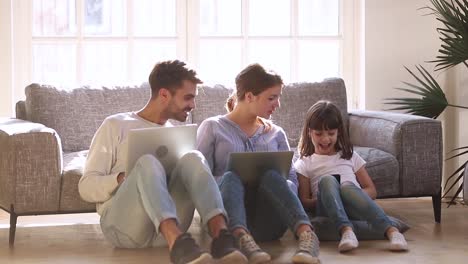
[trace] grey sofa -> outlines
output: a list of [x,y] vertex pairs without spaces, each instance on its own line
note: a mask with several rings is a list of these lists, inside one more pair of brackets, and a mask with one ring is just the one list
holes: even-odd
[[[118,112],[133,111],[140,109],[145,104],[150,92],[148,84],[132,87],[93,88],[83,87],[66,90],[44,85],[32,84],[25,88],[26,99],[16,104],[16,118],[0,119],[0,207],[10,213],[10,246],[14,243],[17,216],[29,215],[95,212],[95,206],[80,199],[77,187],[92,137],[105,117]],[[367,162],[367,168],[376,185],[379,198],[398,197],[432,196],[433,202],[435,221],[440,223],[440,213],[442,153],[442,135],[440,122],[431,119],[387,112],[347,111],[346,91],[344,81],[336,78],[317,83],[302,83],[286,85],[281,98],[281,107],[272,118],[276,123],[284,128],[288,136],[291,147],[297,146],[305,115],[310,106],[320,99],[330,100],[338,105],[349,126],[351,138],[356,150]],[[202,87],[196,100],[197,106],[186,123],[200,123],[207,117],[225,113],[224,103],[231,90],[221,86]]]

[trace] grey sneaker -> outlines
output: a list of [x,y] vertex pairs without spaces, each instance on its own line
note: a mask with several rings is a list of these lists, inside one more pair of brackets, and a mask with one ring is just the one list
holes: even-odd
[[320,264],[319,256],[319,242],[318,238],[314,232],[310,231],[304,231],[299,235],[298,244],[298,249],[295,254],[292,258],[292,263]]
[[201,250],[189,233],[185,233],[178,236],[172,248],[170,253],[170,257],[171,263],[178,264],[203,264],[212,263],[212,256],[208,253]]
[[246,264],[248,261],[245,255],[237,249],[236,245],[236,241],[232,234],[225,229],[222,229],[218,237],[212,240],[211,249],[211,253],[213,257],[217,260],[217,263],[228,264]]
[[250,234],[245,233],[238,238],[239,243],[239,247],[242,253],[247,257],[250,264],[263,263],[270,261],[271,258],[269,254],[262,250],[256,243],[253,238]]

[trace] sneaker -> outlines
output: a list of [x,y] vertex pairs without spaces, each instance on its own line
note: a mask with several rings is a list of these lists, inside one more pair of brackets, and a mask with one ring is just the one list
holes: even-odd
[[315,233],[311,231],[303,231],[299,236],[299,242],[298,249],[295,254],[292,258],[292,263],[320,264],[319,256],[319,240]]
[[392,251],[407,251],[408,249],[407,241],[405,239],[403,235],[399,232],[394,232],[389,235],[390,245],[389,249]]
[[176,240],[174,244],[170,253],[170,259],[172,263],[177,264],[203,264],[212,262],[212,258],[210,254],[202,251],[195,241],[188,232],[183,234],[179,235]]
[[247,259],[237,248],[235,244],[235,239],[231,233],[228,230],[224,229],[220,231],[219,236],[213,239],[211,245],[211,252],[213,257],[216,258],[218,263],[222,263],[226,264],[230,263],[234,264],[241,263],[247,263]]
[[359,243],[353,231],[349,230],[350,231],[345,231],[342,235],[338,248],[339,252],[344,252],[352,250],[358,247]]
[[239,247],[243,254],[247,257],[250,264],[263,263],[270,261],[271,258],[269,254],[262,250],[256,243],[251,235],[247,233],[243,233],[238,239]]

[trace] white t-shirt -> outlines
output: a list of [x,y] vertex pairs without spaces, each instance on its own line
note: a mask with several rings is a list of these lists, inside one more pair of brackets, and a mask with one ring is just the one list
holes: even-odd
[[350,182],[361,188],[361,187],[356,178],[355,172],[365,165],[365,161],[354,151],[350,160],[348,160],[341,158],[341,151],[333,155],[320,155],[315,153],[310,156],[301,158],[296,161],[294,165],[297,172],[310,179],[311,189],[313,197],[316,198],[318,190],[318,184],[319,180],[322,176],[336,174],[340,174],[341,183]]
[[[128,112],[126,113],[121,113],[110,116],[105,119],[95,134],[90,147],[85,166],[83,175],[79,182],[79,192],[82,198],[87,201],[96,203],[97,211],[100,215],[109,205],[112,197],[115,191],[118,186],[117,179],[118,174],[125,171],[127,153],[128,133],[131,129],[154,127],[159,127],[160,125],[144,119],[139,116],[134,112]],[[172,126],[171,122],[166,122],[165,126]]]

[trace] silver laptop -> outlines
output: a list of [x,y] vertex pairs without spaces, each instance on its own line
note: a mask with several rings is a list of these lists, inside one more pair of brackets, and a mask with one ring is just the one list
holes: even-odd
[[258,177],[270,169],[278,171],[281,175],[287,179],[290,171],[293,155],[293,151],[281,151],[277,152],[236,152],[230,153],[227,166],[227,170],[233,171],[238,174],[244,184],[254,187],[258,184]]
[[196,144],[197,124],[190,124],[190,125],[167,127],[157,127],[137,129],[133,129],[129,131],[128,140],[126,171],[126,175],[129,175],[136,162],[142,155],[151,154],[157,158],[161,163],[166,171],[166,175],[169,175],[174,168],[178,160],[189,151],[196,149]]

